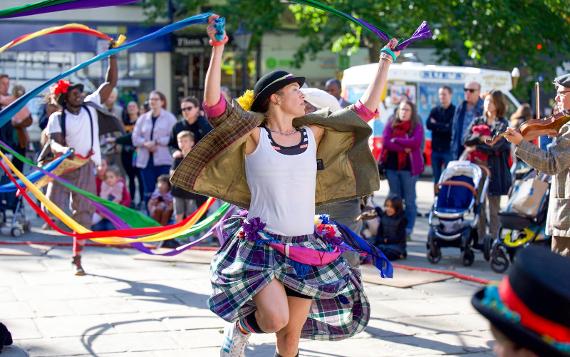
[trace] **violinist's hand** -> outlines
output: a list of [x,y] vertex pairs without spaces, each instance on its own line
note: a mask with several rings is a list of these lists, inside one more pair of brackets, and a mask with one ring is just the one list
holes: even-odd
[[518,145],[522,142],[523,138],[523,136],[517,131],[513,128],[509,127],[510,128],[507,128],[504,134],[505,139],[510,142],[516,145]]

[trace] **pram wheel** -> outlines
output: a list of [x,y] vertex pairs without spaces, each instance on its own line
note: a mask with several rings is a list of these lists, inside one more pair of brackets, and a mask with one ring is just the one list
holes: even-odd
[[25,232],[31,232],[31,222],[28,221],[24,223],[22,228],[23,228],[24,233]]
[[475,258],[473,250],[470,249],[470,248],[466,248],[461,252],[461,256],[462,262],[464,266],[471,266],[473,263]]
[[490,264],[493,271],[497,273],[504,273],[508,269],[509,265],[509,260],[506,253],[505,248],[497,245],[495,245],[491,251]]
[[483,239],[483,250],[482,248],[484,259],[489,262],[491,254],[491,250],[493,239],[490,235],[485,235]]
[[10,231],[11,236],[16,237],[18,237],[22,235],[23,231],[18,227],[12,227]]
[[427,260],[432,264],[436,264],[442,259],[441,249],[432,241],[428,243]]

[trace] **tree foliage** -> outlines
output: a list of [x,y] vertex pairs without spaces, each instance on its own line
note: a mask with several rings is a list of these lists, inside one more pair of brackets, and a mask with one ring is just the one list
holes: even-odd
[[[398,38],[407,38],[424,19],[428,21],[434,33],[433,41],[424,41],[420,46],[435,47],[440,59],[456,65],[470,65],[509,70],[516,66],[520,68],[523,77],[533,81],[539,75],[553,77],[555,67],[570,56],[570,8],[567,0],[417,0],[406,1],[396,0],[320,0],[340,10],[364,19]],[[210,1],[216,5],[204,9],[204,0],[144,0],[150,18],[165,14],[168,10],[168,3],[172,4],[175,17],[188,16],[204,10],[212,10],[226,15],[229,29],[235,29],[242,20],[253,34],[251,47],[257,46],[264,32],[279,29],[282,15],[287,9],[293,13],[298,27],[298,34],[307,39],[296,55],[297,62],[301,63],[323,49],[349,53],[360,47],[368,47],[371,61],[376,61],[381,44],[373,34],[343,19],[307,6],[292,4],[284,4],[279,0],[238,0]]]
[[[434,33],[433,41],[425,41],[423,45],[435,47],[440,59],[456,65],[470,65],[509,70],[516,66],[520,68],[523,76],[532,81],[538,76],[552,77],[557,66],[570,56],[570,42],[567,37],[570,32],[570,8],[567,0],[418,0],[406,1],[384,0],[322,0],[335,8],[363,19],[385,29],[389,33],[400,38],[408,37],[423,19],[428,21]],[[378,44],[374,36],[365,30],[357,30],[343,19],[333,18],[319,10],[291,4],[290,9],[295,14],[300,34],[308,39],[298,54],[298,59],[302,61],[307,54],[311,55],[324,48],[330,48],[334,51],[349,51],[362,46],[372,49],[371,53],[376,57]]]

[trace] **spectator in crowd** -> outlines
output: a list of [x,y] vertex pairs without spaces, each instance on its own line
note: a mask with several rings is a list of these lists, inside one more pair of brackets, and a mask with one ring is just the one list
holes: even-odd
[[[469,152],[476,151],[482,153],[477,157],[482,161],[481,163],[489,168],[490,172],[487,199],[489,210],[490,221],[489,228],[489,233],[493,239],[497,235],[499,227],[499,219],[498,215],[500,207],[500,201],[501,195],[506,195],[511,187],[512,179],[508,162],[510,151],[510,145],[508,141],[503,138],[492,146],[488,145],[487,141],[497,135],[504,132],[507,128],[509,124],[505,117],[507,107],[507,103],[505,98],[501,91],[497,90],[493,90],[485,96],[484,105],[484,115],[475,119],[471,124],[463,141]],[[485,204],[483,206],[479,216],[479,235],[480,239],[484,238],[486,222]],[[488,132],[483,134],[477,132],[476,128],[487,127]]]
[[478,312],[489,321],[496,342],[493,349],[498,357],[569,357],[568,331],[570,323],[569,305],[570,307],[570,260],[552,253],[545,248],[530,245],[518,253],[508,275],[502,279],[499,285],[492,284],[479,290],[472,298],[471,303]]
[[168,173],[164,175],[160,175],[157,179],[156,188],[152,194],[148,203],[148,210],[151,217],[164,226],[168,224],[173,214],[173,197],[171,193],[171,186]]
[[[39,126],[42,131],[46,129],[48,122],[49,117],[55,112],[62,110],[57,102],[52,100],[52,95],[48,93],[45,95],[44,102],[42,106],[41,115],[39,119]],[[44,145],[44,142],[41,142],[42,146]],[[47,137],[47,132],[46,135]]]
[[[175,219],[176,223],[180,222],[194,212],[198,206],[198,202],[203,203],[205,197],[179,188],[174,185],[172,188],[172,194],[174,201]],[[185,156],[189,153],[195,144],[194,135],[191,131],[180,131],[177,136],[178,147],[180,148],[181,154],[180,158],[175,158],[172,168],[171,174],[181,162]]]
[[128,179],[129,193],[134,203],[138,180],[139,203],[144,202],[144,187],[140,170],[139,168],[135,166],[134,160],[135,148],[133,145],[132,136],[132,132],[139,116],[139,105],[134,101],[128,102],[128,104],[123,116],[123,122],[127,134],[116,139],[117,144],[121,145],[121,162]]
[[455,160],[459,158],[463,152],[464,148],[463,143],[463,139],[469,127],[474,119],[481,116],[483,113],[483,101],[480,96],[481,85],[477,82],[474,81],[467,84],[464,89],[464,96],[465,100],[456,108],[455,114],[453,119],[451,143],[451,150],[453,159]]
[[[21,155],[26,156],[27,149],[30,139],[26,128],[32,125],[33,122],[31,114],[27,107],[25,105],[12,119],[12,125],[15,130],[16,136],[14,143],[13,149]],[[12,92],[12,102],[25,94],[26,92],[25,88],[21,85],[14,85]],[[25,163],[17,159],[13,161],[15,167],[20,171],[22,171]]]
[[118,96],[118,92],[117,88],[114,88],[109,97],[104,103],[104,107],[117,118],[122,120],[124,110],[122,106],[121,105],[117,103]]
[[[101,195],[102,187],[103,182],[105,182],[108,169],[110,168],[106,159],[101,159],[101,164],[97,166],[96,175],[96,191],[97,195]],[[120,170],[117,176],[122,183],[123,183],[122,188],[121,199],[118,203],[124,206],[129,207],[132,199],[126,187],[124,178],[120,174]],[[115,171],[119,167],[111,166]]]
[[376,209],[379,219],[379,224],[377,234],[375,240],[375,246],[382,250],[389,260],[405,259],[407,257],[406,244],[406,219],[404,213],[403,203],[401,198],[396,196],[390,196],[385,200],[383,212],[378,206]]
[[451,137],[453,118],[456,107],[451,103],[452,95],[452,89],[448,86],[441,86],[438,91],[440,104],[432,109],[426,122],[426,126],[428,130],[432,131],[432,151],[431,158],[434,181],[435,185],[439,181],[442,171],[453,158],[450,152],[451,144]]
[[122,118],[126,133],[132,133],[135,125],[140,115],[140,109],[136,101],[130,101],[127,105],[126,109],[123,113]]
[[[10,94],[10,77],[6,74],[0,74],[0,111],[6,107],[15,100]],[[15,140],[16,135],[12,118],[12,120],[3,125],[0,129],[0,139],[11,147],[16,148],[17,144],[17,140]],[[18,167],[21,167],[19,163],[18,162]]]
[[[532,118],[532,110],[529,104],[524,103],[518,107],[516,111],[511,115],[510,120],[510,127],[518,130],[523,123],[528,120]],[[511,174],[514,176],[517,170],[525,168],[528,166],[525,162],[517,158],[514,151],[515,151],[516,146],[512,144],[511,147],[511,159],[514,164],[511,167]]]
[[391,196],[398,196],[403,198],[405,203],[406,231],[407,237],[411,236],[415,223],[417,213],[416,198],[416,184],[418,176],[424,171],[424,163],[421,148],[424,137],[424,133],[423,126],[417,113],[416,106],[411,102],[403,99],[400,103],[397,111],[393,119],[386,124],[383,134],[383,150],[381,159],[385,166]]
[[[126,197],[128,193],[125,186],[124,180],[121,176],[120,171],[117,167],[113,166],[106,168],[103,179],[100,185],[99,197],[116,203],[123,204],[131,200]],[[93,217],[93,223],[92,230],[97,231],[102,231],[115,229],[114,225],[106,218],[101,217],[98,213],[95,213]]]
[[532,110],[529,104],[525,103],[521,105],[520,105],[515,112],[511,115],[510,120],[510,127],[517,129],[519,129],[520,125],[526,121],[531,119],[532,117]]
[[148,202],[149,198],[155,187],[158,177],[169,173],[173,160],[170,154],[168,146],[172,129],[176,122],[175,116],[171,113],[165,110],[166,104],[166,97],[160,92],[155,90],[150,93],[149,100],[151,110],[140,117],[136,122],[132,135],[132,139],[133,145],[136,149],[136,165],[141,171],[143,181],[144,193],[144,202]]
[[174,151],[173,156],[174,159],[180,158],[182,154],[181,149],[178,145],[177,137],[180,132],[185,131],[191,131],[196,142],[200,141],[206,134],[213,129],[204,116],[200,116],[200,109],[199,100],[195,97],[184,97],[181,102],[181,111],[183,119],[177,122],[173,127],[170,139],[170,145]]
[[336,98],[342,108],[344,108],[352,104],[341,97],[341,82],[337,79],[329,79],[325,84],[325,91],[327,92]]

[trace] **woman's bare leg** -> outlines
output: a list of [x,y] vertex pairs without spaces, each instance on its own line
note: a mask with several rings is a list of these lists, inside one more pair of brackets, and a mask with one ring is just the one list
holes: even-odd
[[285,327],[289,321],[289,306],[285,290],[282,283],[275,279],[273,279],[269,284],[253,297],[253,300],[257,308],[255,315],[258,325],[264,332],[269,333],[277,332]]
[[311,299],[307,299],[290,296],[288,298],[289,314],[289,321],[287,325],[276,333],[277,337],[277,350],[280,356],[285,357],[295,357],[298,352],[298,347],[302,329],[306,321],[312,301]]

